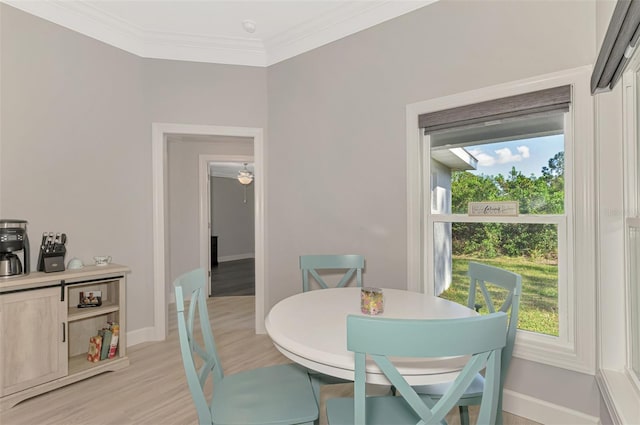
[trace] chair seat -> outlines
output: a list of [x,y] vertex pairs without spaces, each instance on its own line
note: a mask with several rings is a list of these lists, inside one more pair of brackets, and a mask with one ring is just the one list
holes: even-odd
[[[447,382],[438,384],[415,386],[412,388],[419,394],[427,395],[432,399],[436,400],[443,396],[451,386],[453,381]],[[485,380],[481,374],[476,374],[476,375],[471,383],[460,399],[459,405],[464,405],[465,399],[478,399],[482,397]]]
[[[391,396],[367,396],[366,401],[366,411],[367,425],[404,425],[406,424],[415,425],[421,420],[408,405],[404,398]],[[329,425],[354,425],[354,398],[333,398],[326,401],[327,420]],[[423,398],[428,399],[425,395]]]
[[228,375],[213,389],[215,395],[211,407],[211,411],[214,424],[262,425],[273,424],[312,423],[318,416],[318,409],[306,370],[292,364],[267,367]]

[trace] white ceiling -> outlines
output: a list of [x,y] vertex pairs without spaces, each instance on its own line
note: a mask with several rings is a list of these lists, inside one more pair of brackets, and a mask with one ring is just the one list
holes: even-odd
[[[438,0],[368,0],[350,1],[328,0],[247,1],[243,0],[100,0],[96,1],[64,0],[0,0],[17,8],[145,58],[154,58],[255,66],[268,66],[427,5]],[[256,26],[254,34],[245,31],[242,24],[243,20],[253,20]]]

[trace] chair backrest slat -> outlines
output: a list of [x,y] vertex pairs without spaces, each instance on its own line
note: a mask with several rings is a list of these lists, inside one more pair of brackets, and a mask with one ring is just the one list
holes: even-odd
[[[178,331],[182,357],[188,385],[196,407],[200,424],[212,422],[211,411],[203,388],[211,376],[213,385],[224,377],[209,320],[206,299],[207,278],[203,269],[197,269],[177,277],[174,284],[176,300]],[[199,326],[204,346],[203,348],[196,337]],[[185,311],[185,301],[186,297],[190,297],[187,311]],[[196,363],[202,363],[197,371]]]
[[[468,273],[470,280],[470,286],[468,302],[469,308],[473,308],[476,303],[476,288],[479,287],[487,307],[489,313],[493,313],[497,311],[501,311],[507,313],[510,309],[507,331],[507,342],[502,354],[501,373],[502,371],[502,382],[504,382],[511,360],[516,336],[518,321],[520,300],[522,289],[522,280],[521,275],[501,268],[475,262],[469,262],[469,269]],[[505,294],[505,299],[497,310],[489,290],[488,285],[494,285],[504,289]]]
[[303,288],[303,292],[311,291],[311,281],[310,277],[317,282],[322,289],[327,289],[330,287],[317,270],[330,270],[343,271],[344,274],[335,287],[344,287],[353,279],[354,273],[357,287],[362,287],[362,271],[364,267],[364,257],[361,255],[302,255],[300,258],[300,268],[302,272]]
[[[497,312],[489,315],[456,319],[424,320],[406,319],[389,319],[350,315],[347,319],[347,343],[348,349],[355,352],[354,421],[355,425],[363,425],[366,421],[366,356],[371,357],[393,386],[395,386],[422,423],[429,424],[439,424],[454,405],[473,380],[476,374],[486,367],[485,379],[488,384],[485,388],[491,393],[483,395],[479,416],[483,423],[494,423],[497,411],[498,393],[494,390],[499,387],[501,353],[506,341],[505,330],[508,316],[503,312]],[[390,357],[440,357],[470,355],[470,359],[444,395],[435,404],[425,402],[407,382],[395,367]]]

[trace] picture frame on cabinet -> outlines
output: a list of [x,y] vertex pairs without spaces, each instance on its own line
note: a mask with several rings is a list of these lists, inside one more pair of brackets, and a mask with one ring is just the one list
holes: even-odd
[[97,307],[102,305],[102,295],[101,291],[80,291],[79,294],[79,301],[78,308]]

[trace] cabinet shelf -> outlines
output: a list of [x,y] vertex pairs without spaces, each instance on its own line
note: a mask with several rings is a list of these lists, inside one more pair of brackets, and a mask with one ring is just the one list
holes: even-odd
[[119,304],[113,303],[103,303],[101,306],[97,307],[77,308],[79,307],[69,307],[67,317],[68,322],[71,322],[88,318],[107,314],[121,310]]
[[90,370],[98,369],[102,369],[111,370],[110,367],[112,363],[117,362],[121,360],[119,356],[114,357],[116,358],[102,360],[98,362],[91,362],[87,360],[87,354],[83,354],[81,355],[77,355],[69,358],[68,369],[69,374],[74,374],[79,373]]

